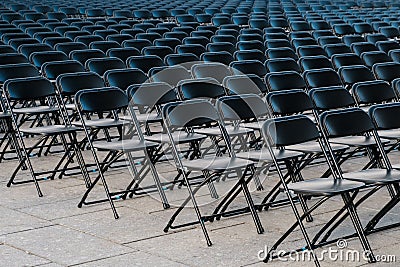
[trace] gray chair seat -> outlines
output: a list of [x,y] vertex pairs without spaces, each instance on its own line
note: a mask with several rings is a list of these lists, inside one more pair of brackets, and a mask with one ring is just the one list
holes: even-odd
[[[286,147],[287,150],[291,150],[303,152],[312,153],[318,153],[323,152],[321,149],[320,145],[316,142],[312,141],[313,142],[308,142],[300,144],[292,145]],[[349,149],[347,145],[337,144],[332,144],[331,146],[333,151],[337,151]]]
[[355,172],[345,173],[343,174],[343,178],[354,181],[362,182],[366,184],[389,184],[398,181],[399,183],[400,179],[400,171],[395,170],[379,169],[366,169],[368,170],[363,170]]
[[254,163],[251,161],[237,158],[223,157],[209,157],[211,158],[206,158],[191,160],[184,160],[183,163],[184,167],[191,170],[205,170],[217,172],[222,172],[227,170],[231,170],[244,168]]
[[102,151],[123,151],[127,152],[140,151],[150,147],[157,147],[158,145],[157,143],[145,141],[130,139],[128,140],[119,141],[107,142],[106,141],[100,142],[95,142],[93,145],[97,150]]
[[13,109],[13,112],[17,114],[21,114],[32,115],[38,114],[53,113],[58,112],[58,108],[54,107],[44,106],[39,106],[35,107],[31,107],[19,108]]
[[[361,136],[345,136],[347,137],[331,138],[329,141],[334,144],[349,145],[347,146],[360,147],[367,146],[376,145],[376,143],[374,139],[374,137],[370,136],[369,137]],[[389,142],[390,141],[382,139],[382,143],[385,144]]]
[[22,128],[19,130],[23,133],[34,135],[54,135],[75,132],[79,130],[79,128],[73,126],[57,125],[48,125],[50,126],[45,126],[29,128]]
[[400,139],[400,129],[395,129],[391,130],[382,130],[378,131],[379,136],[383,138],[390,139]]
[[[185,143],[192,141],[199,141],[206,138],[206,136],[204,135],[199,134],[195,133],[188,133],[180,131],[172,132],[173,138],[176,144]],[[169,143],[171,142],[167,134],[161,133],[163,134],[157,134],[149,136],[145,136],[145,140],[152,141],[158,143]]]
[[[236,157],[238,158],[251,160],[255,162],[272,162],[271,154],[270,153],[267,149],[264,148],[260,150],[247,151],[245,152],[236,153]],[[278,161],[288,159],[295,158],[303,155],[303,153],[294,151],[278,149],[274,149],[274,153]]]
[[[145,114],[137,114],[136,116],[139,122],[143,122],[141,123],[147,122],[149,123],[162,122],[162,116],[158,114],[147,113]],[[120,117],[120,119],[131,121],[132,121],[132,117],[129,115],[125,116]]]
[[304,181],[293,183],[287,185],[290,191],[294,192],[295,194],[299,194],[315,196],[330,196],[352,191],[359,189],[364,186],[364,183],[353,181],[341,179],[323,178],[316,178],[310,179]]
[[[235,127],[231,125],[227,125],[229,126],[226,126],[227,133],[231,136],[245,135],[246,134],[253,132],[253,130],[246,128],[239,127]],[[209,136],[220,136],[221,134],[221,132],[219,128],[207,128],[203,129],[200,129],[195,131],[196,133],[203,134]]]
[[[108,119],[99,119],[85,120],[85,125],[90,128],[106,128],[113,127],[122,126],[124,125],[124,121],[120,120],[116,120],[107,118]],[[74,122],[73,125],[78,126],[82,126],[81,122]]]

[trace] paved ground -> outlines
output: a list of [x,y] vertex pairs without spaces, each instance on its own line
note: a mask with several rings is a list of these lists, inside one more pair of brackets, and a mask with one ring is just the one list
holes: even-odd
[[[116,266],[299,266],[314,266],[310,261],[274,261],[266,265],[260,263],[258,257],[259,251],[271,245],[295,220],[289,207],[278,208],[259,214],[265,230],[264,235],[257,234],[250,215],[238,216],[207,224],[213,247],[207,247],[201,231],[199,227],[190,227],[164,234],[163,229],[172,213],[187,195],[186,188],[165,191],[174,208],[164,211],[156,196],[143,196],[117,202],[117,207],[121,218],[115,221],[107,203],[77,208],[77,204],[85,189],[81,177],[75,176],[40,183],[45,197],[38,198],[33,185],[29,184],[6,188],[5,184],[16,163],[12,161],[1,163],[0,182],[0,266]],[[400,228],[369,235],[370,242],[376,255],[394,255],[400,262]],[[306,224],[310,234],[314,232],[329,219],[332,214],[341,206],[341,200],[337,198],[328,202],[314,214],[314,222]],[[358,209],[364,223],[388,200],[388,193],[384,189]],[[130,179],[129,171],[122,169],[117,169],[106,173],[112,188],[122,189]],[[368,264],[364,259],[354,262],[326,257],[321,266],[358,266]],[[262,180],[267,190],[252,193],[256,203],[260,201],[277,179],[276,174],[270,174]],[[281,248],[287,250],[305,246],[298,230],[289,237],[289,242],[285,242]],[[206,189],[198,193],[203,212],[211,211],[215,204],[210,198]],[[34,160],[35,167],[42,169],[52,168],[57,157],[52,156]],[[165,180],[174,176],[173,168],[165,164],[156,166]],[[361,251],[358,240],[353,239],[348,241],[343,251]],[[194,219],[194,210],[188,207],[177,220],[184,222]],[[218,192],[222,195],[233,184],[233,180],[216,183]],[[382,223],[400,221],[399,208],[395,208]],[[351,223],[347,220],[334,235],[339,235],[352,232]],[[318,174],[323,169],[319,166],[306,169],[305,176]],[[346,165],[345,169],[357,169],[362,165],[360,159]],[[91,198],[104,197],[102,188],[99,184]],[[239,198],[233,207],[240,207],[246,204],[243,197]],[[369,266],[398,266],[400,263],[381,263]],[[25,179],[29,176],[25,173],[18,178]],[[394,155],[394,162],[398,161],[400,155]],[[85,158],[90,158],[90,154],[86,154]],[[334,244],[330,249],[337,249]]]

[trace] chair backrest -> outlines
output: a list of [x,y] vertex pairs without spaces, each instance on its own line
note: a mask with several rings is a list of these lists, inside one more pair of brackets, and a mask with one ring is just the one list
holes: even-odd
[[304,75],[307,85],[309,89],[314,88],[320,87],[337,86],[343,86],[342,82],[338,74],[332,69],[318,69],[320,70],[315,70],[305,71]]
[[[151,79],[155,82],[165,82],[173,86],[179,85],[178,84],[178,83],[184,80],[191,79],[192,77],[187,69],[181,66],[174,66],[172,67],[161,67],[155,68],[155,72],[151,74]],[[149,71],[152,72],[153,68]]]
[[5,54],[0,54],[0,65],[13,64],[25,63],[29,63],[28,59],[24,56],[22,54],[16,53],[9,53]]
[[271,109],[273,114],[278,115],[289,115],[297,113],[301,113],[307,111],[313,110],[313,105],[310,98],[306,92],[302,90],[294,89],[295,90],[283,91],[276,91],[268,93],[266,98],[269,105]]
[[378,130],[385,130],[396,129],[400,128],[400,120],[398,119],[400,115],[400,104],[398,103],[389,103],[387,104],[380,104],[372,106],[369,110],[369,114],[375,126]]
[[324,56],[307,56],[305,57],[301,57],[299,60],[299,64],[301,67],[303,71],[305,71],[315,69],[329,68],[333,68],[331,61],[326,57]]
[[268,87],[269,91],[291,90],[292,89],[304,89],[306,88],[306,84],[303,78],[299,73],[292,71],[285,71],[287,72],[282,72],[268,73],[265,78],[265,81]]
[[130,85],[137,84],[141,84],[149,80],[148,76],[142,71],[140,69],[133,68],[129,69],[119,69],[107,70],[104,74],[104,79],[110,87],[117,87],[123,90],[126,90]]
[[370,81],[376,80],[375,79],[375,77],[373,73],[372,73],[370,69],[363,65],[359,65],[361,66],[349,66],[341,67],[338,72],[344,84],[348,86],[351,86],[359,82]]
[[128,87],[127,92],[129,98],[132,104],[138,106],[143,106],[153,108],[153,107],[163,105],[167,103],[179,101],[178,100],[176,92],[173,87],[166,83],[160,82],[154,82],[150,83],[146,83],[139,85],[133,85]]
[[4,83],[6,80],[16,78],[23,78],[40,76],[40,74],[37,68],[30,64],[26,63],[23,63],[19,64],[12,64],[4,65],[0,66],[0,84]]
[[253,120],[268,116],[269,112],[267,107],[265,103],[261,97],[257,95],[253,94],[244,94],[242,95],[226,96],[218,99],[217,104],[217,108],[219,112],[224,120],[233,121]]
[[78,61],[72,60],[68,60],[64,61],[56,61],[44,63],[42,66],[41,71],[47,78],[51,80],[55,80],[58,76],[65,73],[84,72],[85,70],[84,66],[80,63]]
[[190,127],[201,126],[212,123],[219,122],[220,118],[216,109],[209,101],[203,100],[188,100],[190,101],[170,103],[164,106],[162,112],[164,120],[169,128],[175,128]]
[[265,65],[269,72],[273,72],[292,71],[301,72],[300,66],[297,63],[293,58],[275,58],[273,59],[268,59],[265,63]]
[[125,63],[120,59],[119,58],[111,57],[108,57],[104,58],[93,58],[88,60],[85,64],[87,69],[96,73],[100,75],[102,77],[107,70],[118,69],[125,69],[126,67]]
[[31,54],[30,59],[30,60],[35,66],[40,68],[43,64],[47,62],[58,61],[64,61],[69,59],[63,52],[57,51],[46,51],[42,52],[35,52]]
[[392,62],[388,63],[378,63],[373,66],[373,71],[377,79],[386,80],[384,81],[391,82],[396,78],[400,78],[400,63],[397,63]]
[[129,100],[125,92],[118,88],[112,87],[102,87],[104,88],[89,89],[81,90],[76,93],[75,98],[75,105],[77,106],[78,110],[84,113],[99,112],[104,112],[122,109],[127,107],[129,103]]
[[21,78],[9,79],[4,83],[3,87],[5,91],[8,98],[12,100],[30,100],[43,99],[43,98],[55,95],[55,89],[53,85],[50,81],[43,77],[32,77],[28,78]]
[[355,98],[359,104],[369,104],[382,103],[386,101],[391,101],[396,99],[396,94],[390,84],[384,81],[378,80],[379,81],[374,81],[360,82],[354,85],[352,89],[353,94]]
[[315,88],[309,91],[310,97],[316,110],[323,111],[333,109],[345,108],[350,107],[354,107],[356,104],[354,99],[351,95],[348,90],[342,87],[327,87],[325,88]]
[[254,74],[260,77],[264,77],[267,73],[267,70],[263,63],[257,60],[247,60],[243,61],[237,61],[231,62],[230,66],[235,74]]
[[338,54],[334,55],[331,57],[332,63],[336,69],[339,69],[340,67],[356,65],[363,65],[364,63],[360,57],[355,54],[351,53],[347,54]]
[[78,50],[70,52],[70,57],[71,59],[79,61],[82,65],[85,65],[86,61],[92,58],[101,58],[106,57],[105,52],[104,54],[101,50],[95,49],[87,49],[83,50]]
[[215,99],[226,95],[225,89],[219,82],[214,79],[210,78],[200,78],[196,79],[190,80],[185,80],[178,84],[178,90],[182,100],[198,98],[202,98]]
[[320,136],[317,128],[314,122],[313,122],[307,117],[303,115],[296,115],[294,116],[285,117],[270,119],[268,120],[262,125],[261,132],[264,138],[269,146],[282,147],[306,142],[318,139]]
[[165,66],[164,62],[163,61],[160,57],[153,55],[147,55],[145,56],[132,56],[128,58],[126,64],[127,62],[128,67],[133,68],[137,68],[141,70],[146,73],[148,73],[151,68],[156,67],[160,67]]
[[73,95],[77,92],[84,89],[101,88],[106,86],[102,78],[98,74],[91,72],[81,72],[79,73],[70,73],[62,74],[56,78],[56,82],[57,86],[62,94],[67,95]]
[[358,108],[349,108],[351,109],[332,110],[323,112],[320,116],[320,124],[322,128],[328,137],[342,137],[347,136],[358,135],[366,133],[374,130],[374,126],[370,118],[367,113],[362,110]]
[[230,70],[226,65],[219,63],[199,63],[201,64],[197,64],[193,65],[191,70],[192,74],[195,78],[213,78],[217,80],[218,82],[222,83],[224,78],[228,76],[231,76],[232,74]]
[[228,76],[224,78],[223,83],[224,87],[227,89],[229,94],[235,94],[239,95],[244,94],[258,94],[256,95],[264,94],[268,91],[267,90],[266,86],[263,81],[259,76],[249,74],[251,75],[240,75]]
[[369,67],[372,67],[374,64],[379,63],[390,62],[391,60],[391,58],[385,53],[381,51],[372,51],[370,52],[365,52],[361,54],[361,57],[364,62],[365,65]]

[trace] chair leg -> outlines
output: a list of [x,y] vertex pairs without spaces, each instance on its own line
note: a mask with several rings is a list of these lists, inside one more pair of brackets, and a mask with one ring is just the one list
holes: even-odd
[[370,245],[368,240],[366,236],[360,220],[356,211],[354,204],[351,199],[349,193],[341,194],[344,201],[347,206],[348,210],[349,213],[354,226],[364,251],[368,257],[370,263],[376,262],[376,259],[373,253]]

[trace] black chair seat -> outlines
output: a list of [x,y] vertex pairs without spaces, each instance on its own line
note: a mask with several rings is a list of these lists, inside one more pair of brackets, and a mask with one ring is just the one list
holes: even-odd
[[[177,131],[172,133],[174,139],[176,144],[185,143],[192,141],[199,141],[207,137],[204,135],[199,134],[195,133],[191,133],[181,132]],[[154,134],[156,135],[146,136],[145,137],[146,140],[155,142],[160,143],[170,143],[170,140],[167,134]]]
[[[353,147],[364,147],[373,145],[377,145],[373,137],[371,136],[367,137],[363,136],[346,136],[348,137],[331,138],[330,141],[331,143],[336,144],[347,145]],[[382,139],[382,144],[386,144],[390,141]]]
[[38,114],[50,113],[54,113],[58,112],[58,108],[54,107],[44,106],[38,106],[36,107],[30,107],[14,109],[14,113],[19,114],[33,115]]
[[400,181],[400,171],[395,170],[379,169],[368,169],[366,170],[362,170],[357,172],[343,173],[343,178],[349,180],[355,181],[362,182],[366,184],[376,184],[374,185],[380,184],[384,185],[385,184],[390,184],[397,181],[397,182]]
[[330,196],[353,191],[359,189],[364,186],[364,183],[353,181],[348,180],[340,179],[335,180],[331,178],[314,178],[316,179],[311,179],[304,181],[293,183],[287,185],[290,191],[295,192],[293,193],[297,194],[316,196]]
[[158,145],[157,143],[151,142],[145,142],[138,140],[129,139],[129,140],[118,141],[112,142],[96,142],[93,144],[96,149],[100,151],[120,151],[131,152],[144,150],[144,149],[152,147],[157,147]]
[[57,125],[48,125],[50,126],[45,126],[30,128],[22,128],[19,130],[23,133],[33,135],[45,135],[49,136],[54,135],[63,134],[75,132],[79,130],[78,128],[73,126]]
[[[307,142],[305,143],[287,146],[286,149],[291,150],[304,152],[311,153],[318,153],[323,152],[321,149],[320,145],[316,142]],[[337,151],[344,150],[348,149],[348,146],[344,144],[332,144],[331,146],[333,151]]]
[[[90,128],[108,128],[122,126],[124,125],[124,122],[120,120],[108,119],[91,119],[93,120],[89,120],[85,121],[85,125]],[[76,122],[72,124],[76,126],[82,126],[81,123],[82,122]]]
[[227,170],[242,169],[254,163],[251,161],[237,158],[223,157],[214,157],[210,158],[206,158],[191,160],[183,160],[183,166],[190,170],[195,170],[202,171],[204,170],[216,172],[222,172]]
[[[231,136],[235,136],[247,134],[252,132],[254,131],[248,128],[236,127],[235,127],[231,125],[230,126],[226,126],[227,133]],[[219,128],[207,128],[203,129],[200,129],[195,131],[196,133],[203,134],[209,136],[220,136],[221,134],[221,132]]]
[[[238,158],[247,159],[257,162],[272,162],[272,160],[270,152],[266,149],[260,149],[262,150],[248,151],[244,152],[236,153],[236,157]],[[274,153],[278,161],[283,160],[296,158],[303,155],[303,153],[294,151],[286,150],[278,149],[280,150],[274,149]]]

